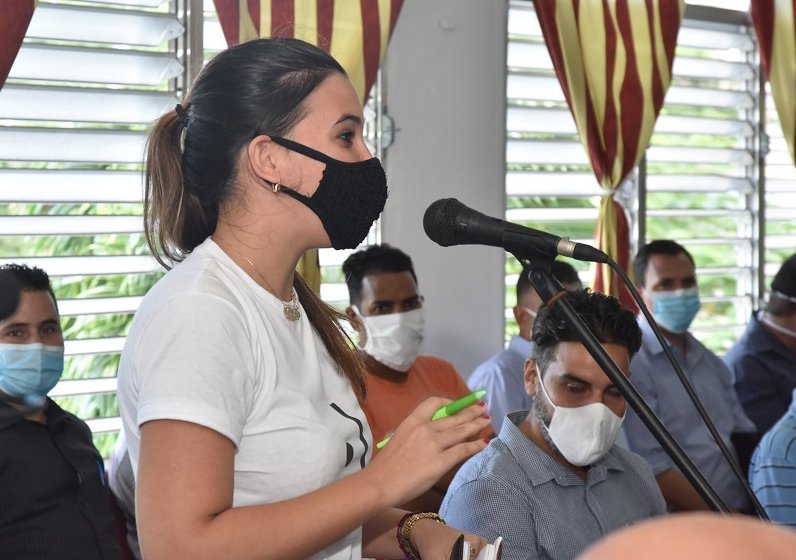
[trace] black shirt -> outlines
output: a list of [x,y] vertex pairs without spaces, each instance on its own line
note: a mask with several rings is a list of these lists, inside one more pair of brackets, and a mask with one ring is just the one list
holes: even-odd
[[45,424],[27,420],[6,403],[0,403],[0,557],[4,560],[71,560],[118,559],[121,553],[114,539],[103,461],[93,443],[90,430],[84,422],[47,399]]

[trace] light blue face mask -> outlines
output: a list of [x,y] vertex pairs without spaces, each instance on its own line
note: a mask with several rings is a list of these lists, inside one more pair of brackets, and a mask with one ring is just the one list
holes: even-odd
[[672,333],[681,334],[687,330],[701,307],[698,290],[695,286],[694,288],[666,291],[659,291],[651,292],[653,306],[652,315],[659,326]]
[[23,344],[8,344],[0,343],[0,390],[12,397],[24,400],[34,400],[41,399],[56,385],[62,374],[64,365],[64,346],[46,346],[41,343]]

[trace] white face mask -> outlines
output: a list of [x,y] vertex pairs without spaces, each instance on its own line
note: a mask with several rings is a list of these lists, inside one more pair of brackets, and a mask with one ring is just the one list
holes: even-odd
[[352,306],[364,326],[366,333],[366,343],[362,350],[380,363],[394,370],[404,372],[408,371],[418,356],[423,339],[425,326],[423,309],[419,308],[408,312],[383,315],[363,316],[356,306]]
[[555,409],[548,427],[542,424],[541,428],[547,431],[550,438],[564,458],[574,466],[589,466],[604,456],[614,444],[625,416],[620,417],[615,414],[603,403],[594,403],[580,407],[568,408],[555,405],[548,395],[541,376],[537,369],[538,382],[547,400]]
[[537,316],[537,312],[527,307],[523,306],[521,306],[525,311],[531,315],[531,317],[536,318]]

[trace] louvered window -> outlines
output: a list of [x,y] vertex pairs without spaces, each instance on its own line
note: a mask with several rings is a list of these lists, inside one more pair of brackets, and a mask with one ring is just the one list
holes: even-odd
[[161,274],[143,241],[141,213],[141,176],[143,149],[148,123],[176,103],[176,82],[184,70],[177,53],[177,41],[184,29],[173,2],[157,0],[123,0],[99,2],[63,2],[41,0],[37,5],[26,37],[0,96],[0,249],[0,262],[23,262],[43,268],[52,276],[63,320],[67,357],[65,375],[51,394],[64,408],[87,420],[102,453],[108,455],[120,425],[115,393],[117,365],[127,329],[143,295]]
[[[696,260],[703,307],[692,328],[699,338],[715,351],[724,351],[741,332],[782,259],[796,248],[795,168],[789,158],[771,99],[761,108],[758,95],[760,72],[756,40],[746,12],[689,4],[679,35],[672,80],[650,146],[625,196],[636,233],[635,245],[664,237],[684,243]],[[506,219],[591,243],[601,191],[592,174],[545,46],[532,2],[515,0],[510,7],[508,38]],[[513,304],[517,265],[511,258],[507,269],[507,335],[516,332],[508,307]],[[758,165],[759,132],[762,128],[770,138],[771,151],[763,167]],[[586,266],[577,263],[585,281],[591,277]]]

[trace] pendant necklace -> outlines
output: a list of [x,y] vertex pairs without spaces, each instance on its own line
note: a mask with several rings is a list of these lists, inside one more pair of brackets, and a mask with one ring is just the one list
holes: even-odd
[[[277,297],[283,305],[283,312],[285,317],[290,321],[298,321],[301,317],[301,313],[295,289],[293,287],[292,292],[292,297],[290,301],[286,302]],[[231,249],[237,253],[243,258],[259,277],[268,289],[273,295],[276,295],[274,290],[254,264],[243,252],[234,247],[230,246]],[[214,241],[218,244],[217,238],[212,237]]]

